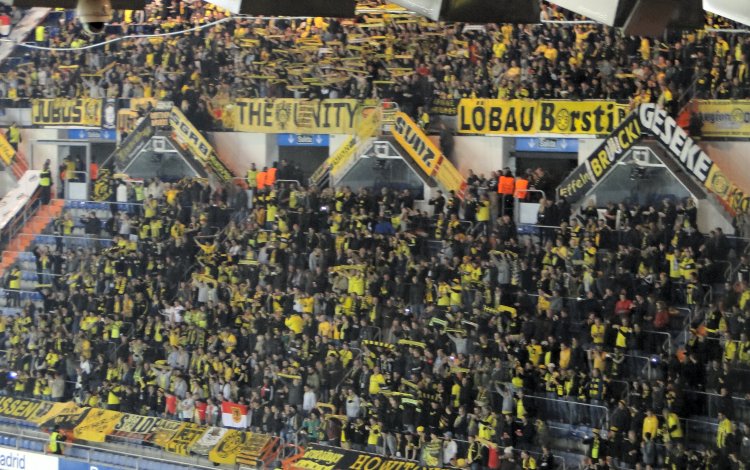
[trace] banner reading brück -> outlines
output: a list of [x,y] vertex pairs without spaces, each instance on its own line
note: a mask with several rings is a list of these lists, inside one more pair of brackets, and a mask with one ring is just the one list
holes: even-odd
[[750,100],[695,100],[696,110],[702,121],[702,127],[701,132],[703,137],[732,138],[750,138]]
[[558,187],[558,197],[563,197],[572,203],[577,202],[589,192],[595,183],[603,178],[625,154],[635,144],[642,138],[643,130],[640,122],[637,118],[637,113],[633,113],[624,120],[614,132],[596,148],[594,152],[565,179]]
[[91,98],[68,99],[58,98],[52,99],[36,99],[32,100],[32,124],[42,126],[70,126],[93,127],[101,127],[102,122],[103,104],[103,100]]
[[313,100],[289,99],[238,99],[233,109],[234,130],[241,132],[271,133],[322,134],[354,134],[363,108],[357,100],[347,99]]
[[611,101],[551,101],[480,99],[462,99],[458,108],[458,132],[468,134],[525,135],[551,134],[598,135],[610,134],[628,114],[628,106]]

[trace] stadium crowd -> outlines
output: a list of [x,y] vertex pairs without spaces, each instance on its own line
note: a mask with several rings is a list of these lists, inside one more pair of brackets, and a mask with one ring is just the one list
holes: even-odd
[[[718,229],[707,238],[695,233],[693,208],[678,201],[652,207],[609,206],[601,216],[592,205],[573,215],[565,203],[541,199],[540,223],[560,228],[537,235],[524,235],[498,205],[497,178],[472,175],[466,200],[439,195],[430,201],[430,211],[419,210],[409,192],[306,188],[283,182],[290,168],[283,162],[272,176],[247,175],[251,193],[232,187],[212,188],[202,180],[165,184],[155,181],[127,188],[131,201],[145,201],[128,212],[116,204],[108,221],[66,213],[53,225],[59,234],[68,236],[79,222],[90,237],[113,237],[113,247],[70,249],[62,237],[56,246],[34,246],[44,306],[24,305],[20,316],[0,316],[0,338],[7,346],[7,365],[16,378],[0,372],[3,393],[52,400],[74,399],[80,404],[219,425],[223,400],[248,405],[250,430],[282,436],[289,442],[317,442],[418,460],[423,447],[440,442],[443,465],[474,468],[559,468],[551,449],[559,444],[559,431],[585,445],[584,468],[740,468],[750,457],[748,392],[750,357],[748,310],[750,262],[745,255],[712,305],[704,303],[705,291],[721,280],[735,248]],[[684,326],[692,333],[680,350],[664,336]],[[692,445],[698,434],[709,435],[705,449]]]
[[[239,97],[374,98],[395,100],[409,114],[415,115],[421,106],[429,110],[434,99],[485,98],[578,99],[611,99],[634,103],[659,102],[669,109],[678,106],[678,99],[686,93],[703,98],[750,98],[750,35],[698,31],[668,34],[663,41],[622,35],[618,30],[595,24],[555,22],[581,18],[564,13],[562,9],[545,4],[544,16],[551,22],[534,25],[490,24],[472,28],[462,24],[440,24],[402,14],[369,12],[351,20],[317,18],[299,19],[228,19],[221,9],[203,1],[163,0],[150,3],[145,11],[118,11],[107,32],[109,39],[125,34],[158,34],[200,27],[204,28],[184,35],[127,39],[83,52],[73,50],[49,51],[18,48],[19,59],[6,69],[0,84],[0,96],[10,105],[18,99],[62,97],[158,98],[180,104],[201,129],[225,125],[233,102]],[[60,13],[34,31],[36,45],[77,48],[93,40],[84,35],[73,15]],[[707,29],[732,27],[716,17],[708,17]]]

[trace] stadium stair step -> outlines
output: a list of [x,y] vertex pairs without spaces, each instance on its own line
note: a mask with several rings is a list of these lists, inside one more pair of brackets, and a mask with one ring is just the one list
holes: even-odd
[[[50,223],[53,218],[59,217],[62,212],[65,200],[53,200],[50,204],[39,207],[35,215],[24,224],[20,231],[23,234],[41,234]],[[11,266],[19,259],[21,252],[25,252],[29,246],[33,243],[34,239],[27,235],[21,235],[19,234],[8,243],[8,251],[4,251],[0,263],[0,276],[4,275],[6,270]]]
[[19,150],[16,154],[11,165],[11,169],[16,179],[18,181],[29,168],[28,164],[22,152]]

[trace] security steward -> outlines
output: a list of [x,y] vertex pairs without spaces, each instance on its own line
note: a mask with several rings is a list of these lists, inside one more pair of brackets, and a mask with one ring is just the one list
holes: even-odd
[[51,453],[59,455],[62,455],[62,442],[64,442],[64,438],[60,432],[60,426],[56,425],[50,435],[49,438],[48,448]]
[[46,205],[50,203],[51,197],[51,186],[52,176],[50,168],[50,161],[51,160],[47,159],[44,164],[43,168],[40,174],[40,179],[39,183],[41,194],[41,198],[42,204]]

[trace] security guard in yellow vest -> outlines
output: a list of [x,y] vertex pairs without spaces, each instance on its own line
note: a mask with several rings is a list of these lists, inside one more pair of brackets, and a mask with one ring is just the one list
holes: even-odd
[[49,437],[49,442],[48,447],[50,452],[54,454],[62,455],[62,445],[60,441],[64,440],[60,431],[59,426],[55,426],[52,432]]
[[43,168],[40,174],[39,186],[40,186],[42,204],[48,205],[50,201],[51,197],[51,188],[52,176],[50,168],[50,161],[51,160],[47,159],[44,164]]
[[120,396],[122,392],[122,388],[119,384],[115,383],[111,383],[105,387],[108,392],[107,397],[107,409],[115,411],[119,411],[121,402]]
[[15,150],[18,151],[18,147],[21,141],[21,137],[20,130],[17,123],[13,122],[9,128],[8,133],[8,141]]
[[665,408],[663,412],[664,420],[664,428],[663,437],[665,441],[673,441],[682,439],[683,435],[679,418],[677,414]]
[[19,305],[20,301],[21,277],[21,271],[18,266],[14,266],[10,273],[8,277],[8,288],[10,289],[8,293],[9,306],[17,307]]
[[248,199],[249,209],[252,209],[253,198],[257,190],[258,184],[258,171],[256,167],[255,163],[251,163],[251,167],[247,170],[246,181],[248,189]]

